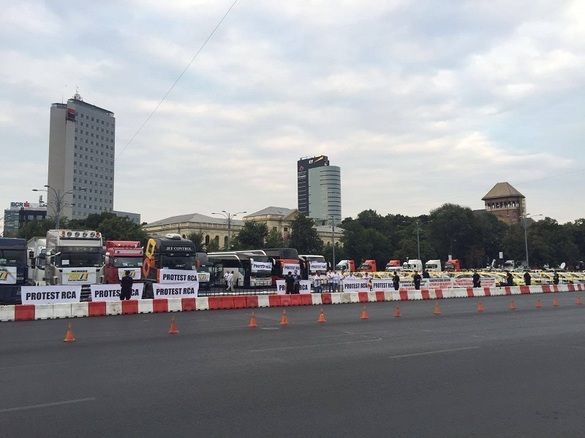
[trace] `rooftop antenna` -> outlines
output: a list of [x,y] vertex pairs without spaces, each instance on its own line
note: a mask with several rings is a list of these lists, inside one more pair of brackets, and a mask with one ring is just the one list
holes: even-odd
[[[78,100],[83,101],[83,98],[80,96],[79,91],[79,85],[76,85],[76,91],[74,97],[74,99]],[[81,78],[79,80],[81,83]]]

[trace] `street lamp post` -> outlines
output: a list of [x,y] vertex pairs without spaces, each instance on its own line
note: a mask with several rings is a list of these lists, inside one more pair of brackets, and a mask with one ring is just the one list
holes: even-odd
[[231,240],[231,230],[232,220],[236,215],[240,214],[244,214],[248,213],[246,211],[242,211],[234,213],[233,214],[224,210],[220,211],[222,212],[212,212],[213,215],[220,215],[226,218],[227,220],[228,233],[227,240],[227,244],[226,246],[228,251],[230,250]]
[[420,224],[419,220],[416,220],[415,225],[416,225],[417,241],[417,248],[418,260],[421,260],[420,255]]
[[530,269],[529,258],[528,244],[527,235],[527,219],[529,218],[543,216],[542,214],[530,215],[529,213],[525,213],[523,223],[524,221],[524,229],[525,249],[525,254],[527,269]]
[[331,216],[332,226],[332,270],[335,270],[335,265],[336,267],[335,260],[335,220],[334,216]]
[[[55,219],[55,228],[58,229],[60,228],[60,219],[62,208],[65,206],[74,206],[74,203],[67,203],[65,200],[65,196],[73,193],[73,189],[66,191],[63,193],[58,189],[57,189],[47,184],[43,186],[47,189],[39,189],[33,188],[32,191],[44,191],[53,195],[55,199],[54,203]],[[83,187],[79,189],[83,191],[86,189]]]

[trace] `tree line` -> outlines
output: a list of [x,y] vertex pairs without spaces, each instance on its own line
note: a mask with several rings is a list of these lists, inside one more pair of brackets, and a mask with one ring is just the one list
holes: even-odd
[[[585,218],[561,225],[555,220],[547,217],[541,220],[509,225],[499,220],[496,216],[486,212],[474,212],[469,208],[451,204],[445,204],[426,215],[411,217],[398,214],[379,215],[375,210],[366,210],[358,214],[356,218],[346,218],[336,226],[345,231],[335,246],[335,261],[350,259],[358,263],[367,259],[375,259],[381,271],[390,259],[406,260],[419,258],[423,260],[439,259],[444,263],[450,256],[460,260],[462,268],[481,268],[488,265],[501,263],[499,255],[503,252],[503,260],[525,261],[526,244],[531,268],[557,267],[564,261],[569,269],[582,269],[585,258]],[[263,223],[248,221],[232,238],[230,245],[232,249],[251,249],[271,247],[295,247],[300,254],[323,254],[331,264],[333,260],[332,241],[322,240],[316,232],[313,219],[300,215],[291,222],[290,236],[286,239]],[[126,218],[106,212],[99,214],[93,214],[82,220],[66,220],[67,228],[92,229],[99,230],[106,239],[119,240],[140,240],[144,245],[148,236],[141,226]],[[16,237],[30,238],[43,235],[55,225],[52,219],[28,222],[18,232]],[[202,233],[193,233],[185,237],[194,241],[199,250],[208,252],[224,250],[213,238],[207,245]]]

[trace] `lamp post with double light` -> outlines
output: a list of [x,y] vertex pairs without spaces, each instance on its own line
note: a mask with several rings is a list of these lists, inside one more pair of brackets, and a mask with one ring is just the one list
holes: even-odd
[[[68,206],[74,206],[74,203],[65,201],[66,196],[74,193],[73,189],[66,191],[62,193],[59,189],[57,189],[47,184],[44,185],[45,189],[39,189],[33,188],[32,191],[44,191],[50,194],[54,197],[55,226],[56,230],[60,228],[60,220],[61,214],[63,207]],[[78,189],[81,191],[85,191],[85,186]]]
[[231,232],[232,220],[236,215],[240,214],[244,214],[248,213],[246,211],[242,211],[234,213],[231,213],[224,210],[220,211],[222,212],[212,212],[213,215],[220,215],[226,218],[227,222],[228,233],[227,240],[226,250],[230,251],[231,245]]

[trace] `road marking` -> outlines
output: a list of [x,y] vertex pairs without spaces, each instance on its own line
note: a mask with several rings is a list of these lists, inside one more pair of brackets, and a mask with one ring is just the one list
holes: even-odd
[[421,356],[435,354],[449,353],[453,352],[470,350],[474,349],[478,349],[481,347],[475,346],[473,347],[466,347],[453,349],[441,350],[423,352],[400,355],[390,356],[389,359],[402,358]]
[[381,338],[374,338],[370,339],[366,339],[353,341],[335,342],[331,342],[326,344],[306,344],[298,346],[282,347],[278,347],[266,349],[262,349],[248,350],[249,353],[253,353],[271,351],[286,350],[290,350],[306,348],[317,347],[321,347],[335,345],[352,344],[356,343],[371,342],[378,342],[382,340]]
[[28,410],[42,408],[60,406],[62,405],[78,403],[91,401],[95,401],[97,399],[92,397],[93,398],[88,398],[72,400],[68,400],[59,402],[47,403],[43,404],[33,405],[17,407],[12,408],[0,409],[0,413],[4,413],[11,412]]

